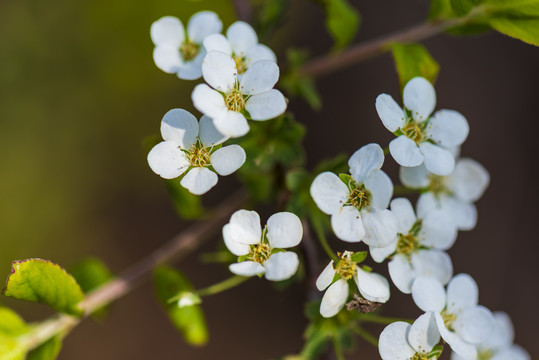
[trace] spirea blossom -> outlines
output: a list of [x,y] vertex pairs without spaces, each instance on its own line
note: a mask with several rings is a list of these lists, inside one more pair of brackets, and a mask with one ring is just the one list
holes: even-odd
[[161,134],[164,140],[155,146],[148,155],[148,162],[152,170],[157,174],[166,179],[172,179],[178,177],[187,172],[182,179],[180,184],[196,195],[204,194],[217,184],[218,179],[217,174],[224,176],[229,175],[242,166],[246,158],[245,151],[238,145],[219,146],[229,138],[216,130],[211,119],[204,116],[198,121],[191,113],[182,109],[173,109],[166,113],[161,122]]
[[202,84],[197,85],[192,94],[192,99],[195,107],[204,114],[212,118],[217,129],[222,133],[231,137],[239,137],[245,135],[249,130],[247,119],[263,121],[274,118],[282,114],[287,106],[286,100],[281,92],[273,88],[279,77],[279,69],[276,63],[270,60],[262,60],[252,64],[240,78],[236,63],[229,55],[218,51],[210,51],[204,59],[202,66],[203,79],[210,85]]
[[389,284],[386,278],[381,275],[365,270],[358,266],[354,258],[354,252],[346,251],[340,255],[340,259],[335,266],[333,260],[329,263],[316,280],[316,286],[321,291],[326,290],[321,302],[320,309],[320,314],[327,318],[335,316],[344,306],[349,296],[349,291],[348,280],[353,279],[361,295],[367,300],[380,303],[384,303],[388,301],[390,296]]
[[202,74],[201,65],[206,53],[202,43],[207,36],[215,33],[219,33],[222,29],[222,22],[214,12],[208,11],[201,11],[193,15],[189,21],[186,30],[180,20],[176,17],[168,16],[162,18],[154,22],[151,27],[151,37],[155,46],[153,54],[154,61],[157,67],[168,73],[176,73],[179,78],[183,79],[192,80],[200,78]]
[[476,161],[468,158],[460,158],[457,162],[455,168],[452,173],[446,176],[442,176],[431,173],[424,165],[412,168],[401,167],[400,172],[401,182],[408,187],[424,190],[417,201],[417,214],[421,217],[435,210],[442,211],[455,222],[459,230],[470,230],[474,228],[477,222],[477,210],[473,203],[480,198],[488,186],[490,178],[486,169]]
[[397,233],[397,219],[387,208],[393,192],[393,185],[389,177],[381,169],[384,159],[383,151],[378,144],[368,144],[355,152],[349,160],[350,171],[351,175],[341,174],[341,178],[332,172],[325,172],[318,175],[311,185],[310,192],[314,201],[323,212],[331,216],[331,224],[336,236],[343,241],[354,242],[362,241],[373,247],[384,247],[394,241]]
[[494,319],[491,312],[484,307],[478,305],[478,288],[474,280],[468,274],[458,274],[451,279],[446,290],[439,281],[431,277],[422,277],[415,280],[412,286],[412,297],[417,306],[423,311],[433,313],[436,320],[436,324],[441,336],[450,346],[453,351],[466,360],[477,360],[477,352],[476,345],[486,340],[494,325]]
[[300,219],[294,214],[289,212],[282,212],[274,214],[268,219],[266,227],[261,228],[260,217],[256,211],[238,210],[232,216],[228,224],[223,227],[223,236],[225,244],[231,253],[239,257],[238,262],[230,265],[229,270],[236,275],[245,276],[264,275],[266,279],[274,281],[286,280],[295,274],[299,265],[299,259],[296,253],[282,250],[283,249],[297,246],[303,237],[303,230]]
[[276,56],[270,48],[263,44],[259,44],[257,35],[253,28],[248,24],[242,21],[236,21],[227,29],[226,36],[219,34],[213,34],[207,37],[204,41],[204,46],[207,52],[214,51],[219,51],[228,55],[235,61],[237,70],[239,76],[243,75],[250,66],[260,60],[270,60],[276,63]]
[[469,130],[468,122],[460,112],[452,110],[439,110],[431,116],[436,104],[436,96],[434,88],[429,81],[421,77],[415,77],[408,82],[404,88],[403,95],[404,109],[400,107],[390,95],[384,94],[379,95],[376,101],[376,109],[385,127],[397,136],[389,145],[390,152],[396,162],[402,166],[411,167],[419,166],[424,163],[426,167],[430,172],[440,175],[447,175],[453,171],[454,165],[454,158],[449,149],[461,145],[467,137]]
[[432,276],[445,285],[452,278],[453,270],[451,259],[445,251],[453,245],[457,235],[457,228],[453,221],[442,211],[436,210],[426,213],[423,218],[416,217],[412,205],[407,198],[396,198],[391,201],[391,210],[398,220],[397,230],[398,234],[394,241],[387,246],[382,248],[370,247],[370,253],[375,261],[381,262],[388,257],[392,257],[388,264],[389,273],[393,282],[401,292],[409,294],[415,278]]

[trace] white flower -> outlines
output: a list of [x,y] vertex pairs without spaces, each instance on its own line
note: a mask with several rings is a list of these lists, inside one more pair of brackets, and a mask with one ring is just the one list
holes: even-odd
[[207,37],[204,41],[204,46],[207,52],[214,51],[219,51],[228,55],[235,61],[240,77],[251,65],[260,60],[270,60],[276,63],[276,57],[272,50],[268,47],[258,43],[258,38],[256,33],[250,25],[241,21],[237,21],[228,28],[225,36],[221,34],[214,34]]
[[163,178],[168,179],[173,179],[188,171],[181,181],[181,185],[196,195],[204,194],[217,184],[218,178],[215,172],[223,176],[229,175],[242,166],[246,158],[245,150],[236,144],[222,147],[215,150],[214,148],[228,139],[216,130],[211,119],[204,116],[200,119],[200,125],[192,114],[182,109],[173,109],[166,113],[161,122],[161,133],[164,140],[155,146],[148,155],[148,162],[152,170]]
[[168,73],[176,73],[179,78],[184,79],[192,80],[200,78],[202,74],[201,68],[202,62],[206,52],[202,45],[205,38],[211,34],[218,33],[222,30],[222,22],[214,12],[208,11],[201,11],[193,15],[185,30],[181,21],[175,17],[169,16],[164,17],[154,22],[151,27],[151,37],[155,46],[153,54],[154,61],[158,68]]
[[[517,345],[513,344],[514,338],[514,329],[510,318],[505,312],[493,312],[495,325],[487,339],[483,342],[477,345],[478,355],[478,359],[483,360],[529,360],[532,358],[524,349]],[[453,351],[451,359],[454,360],[465,360]]]
[[452,350],[467,360],[475,360],[477,356],[476,344],[483,342],[489,335],[490,331],[494,325],[494,319],[491,312],[484,307],[478,305],[478,291],[476,282],[467,274],[460,274],[453,277],[449,283],[446,291],[441,283],[432,277],[417,278],[412,285],[412,297],[417,306],[425,312],[433,312],[436,319],[436,323],[441,336],[450,346]]
[[454,171],[447,176],[441,176],[430,173],[424,166],[409,168],[402,167],[400,170],[400,178],[402,183],[408,187],[412,188],[425,189],[426,191],[421,194],[418,200],[417,207],[417,213],[421,217],[436,209],[443,211],[455,222],[459,230],[470,230],[474,228],[477,222],[477,213],[475,205],[473,203],[481,197],[489,183],[490,179],[489,175],[485,168],[475,161],[468,158],[462,158],[457,161]]
[[205,80],[210,86],[203,84],[197,85],[192,94],[192,99],[195,107],[200,111],[214,120],[216,128],[222,133],[231,137],[239,137],[244,135],[250,130],[246,117],[255,120],[268,120],[276,117],[283,113],[287,106],[286,101],[282,93],[273,88],[279,77],[279,68],[275,62],[268,60],[263,60],[253,63],[239,80],[235,61],[228,55],[218,51],[210,51],[204,59],[202,66],[202,72]]
[[440,335],[437,329],[435,317],[430,313],[426,313],[422,315],[411,325],[405,322],[394,322],[384,328],[379,338],[379,352],[382,360],[395,360],[426,359],[429,354],[440,339]]
[[381,275],[361,269],[356,263],[353,258],[354,252],[345,251],[343,254],[339,254],[341,259],[334,268],[333,260],[330,262],[318,277],[316,283],[317,288],[321,291],[327,289],[322,299],[320,307],[320,312],[322,316],[327,318],[335,316],[343,307],[348,299],[349,293],[348,280],[353,278],[362,296],[369,301],[384,303],[389,299],[390,295],[389,285],[387,279]]
[[398,136],[389,145],[390,153],[398,164],[408,167],[415,167],[424,163],[428,170],[439,175],[446,175],[453,171],[454,165],[454,158],[448,149],[461,145],[467,137],[469,130],[467,120],[459,112],[452,110],[439,110],[434,115],[430,116],[436,105],[436,95],[433,87],[427,79],[420,77],[415,77],[406,84],[403,93],[404,110],[400,107],[390,95],[382,94],[377,97],[376,104],[377,111],[385,127]]
[[346,183],[333,173],[325,172],[318,175],[311,185],[310,192],[314,201],[323,212],[331,216],[331,222],[333,230],[339,239],[350,242],[356,242],[363,241],[367,244],[374,247],[384,247],[394,241],[397,233],[397,219],[387,208],[393,192],[393,185],[386,173],[381,170],[384,159],[383,151],[378,144],[368,144],[355,152],[349,160],[351,176],[344,175]]
[[422,218],[417,218],[409,200],[405,198],[399,198],[391,200],[391,212],[399,219],[397,228],[398,234],[396,239],[386,247],[380,248],[370,247],[370,253],[375,261],[382,262],[386,257],[393,256],[388,265],[389,273],[393,282],[401,292],[409,294],[415,278],[432,276],[445,285],[451,279],[453,272],[452,262],[448,254],[444,251],[450,248],[456,239],[457,229],[451,218],[446,216],[444,212],[437,210],[428,213]]
[[274,281],[279,281],[288,279],[296,273],[299,265],[299,260],[296,253],[282,250],[280,249],[297,246],[301,241],[303,234],[303,230],[300,219],[294,214],[289,212],[282,212],[274,214],[268,219],[266,227],[262,231],[258,212],[238,209],[232,216],[229,223],[223,227],[223,236],[226,247],[235,255],[240,257],[239,262],[230,265],[229,269],[232,273],[242,276],[265,275],[266,279]]

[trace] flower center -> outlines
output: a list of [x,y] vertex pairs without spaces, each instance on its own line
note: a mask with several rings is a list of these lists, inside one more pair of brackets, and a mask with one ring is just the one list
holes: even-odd
[[348,280],[354,276],[357,266],[355,262],[351,258],[354,252],[346,251],[345,250],[344,254],[338,253],[338,255],[341,259],[337,265],[335,269],[336,273],[343,279]]
[[401,129],[404,134],[418,144],[423,138],[423,131],[425,127],[425,123],[419,123],[414,121],[410,121]]
[[493,356],[494,355],[490,350],[486,349],[484,350],[479,350],[478,353],[477,360],[490,360]]
[[253,261],[263,264],[271,255],[271,249],[269,245],[269,244],[264,243],[260,243],[260,244],[251,245],[251,249],[250,258]]
[[411,360],[428,360],[428,358],[426,354],[415,353],[410,359]]
[[239,112],[245,107],[245,101],[243,96],[241,92],[237,89],[233,89],[226,95],[225,100],[225,104],[228,110]]
[[247,69],[247,65],[245,61],[245,58],[241,56],[233,56],[233,59],[235,62],[238,73],[239,74],[243,74]]
[[446,177],[444,176],[437,175],[433,174],[429,174],[428,177],[429,182],[428,189],[432,193],[437,196],[441,194],[447,194],[451,193],[445,183],[446,183]]
[[369,207],[371,204],[371,193],[367,190],[363,184],[359,185],[354,184],[347,201],[345,205],[350,205],[356,207],[360,211],[365,208]]
[[418,238],[418,234],[421,229],[422,224],[422,220],[420,218],[412,227],[409,232],[405,235],[401,233],[397,234],[398,238],[397,247],[396,249],[397,253],[404,255],[408,257],[415,251],[421,247],[421,243]]
[[198,139],[196,143],[188,153],[188,158],[191,164],[196,167],[202,167],[210,165],[210,153],[202,144]]
[[183,60],[188,61],[189,61],[195,58],[198,54],[200,50],[200,45],[196,43],[190,41],[186,41],[181,44],[180,49],[180,54]]
[[454,330],[452,328],[452,325],[456,319],[456,316],[452,313],[447,312],[447,310],[443,310],[441,313],[442,318],[444,322],[445,327],[450,330]]

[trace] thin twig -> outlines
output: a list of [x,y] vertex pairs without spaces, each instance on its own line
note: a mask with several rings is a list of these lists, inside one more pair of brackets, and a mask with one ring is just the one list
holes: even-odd
[[307,276],[309,283],[309,298],[314,299],[320,294],[316,287],[316,280],[318,276],[320,269],[318,259],[318,250],[315,242],[312,236],[309,223],[307,220],[303,219],[302,221],[303,229],[303,240],[301,243],[305,254],[307,266]]
[[[158,265],[175,260],[180,260],[201,246],[211,235],[215,233],[226,220],[247,198],[244,192],[234,194],[228,198],[216,209],[208,220],[197,222],[173,238],[169,242],[126,270],[117,278],[105,284],[87,295],[80,306],[85,310],[85,318],[96,310],[122,297],[149,278],[151,271]],[[33,349],[57,334],[64,334],[79,323],[83,318],[76,318],[63,313],[40,324],[24,339],[28,349]]]

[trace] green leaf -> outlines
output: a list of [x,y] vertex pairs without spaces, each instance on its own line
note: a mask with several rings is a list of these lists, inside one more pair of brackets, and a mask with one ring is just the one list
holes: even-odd
[[101,260],[91,257],[93,258],[88,258],[81,261],[76,264],[69,269],[71,274],[75,279],[85,294],[97,288],[106,283],[114,277],[106,266]]
[[360,263],[365,260],[366,256],[367,258],[367,252],[365,251],[361,251],[363,252],[356,252],[351,256],[351,260],[356,263]]
[[497,18],[494,18],[489,21],[490,25],[496,30],[506,35],[536,46],[539,46],[539,18],[520,18],[501,17]]
[[15,338],[0,335],[0,360],[24,360],[26,353],[26,347],[22,344]]
[[451,5],[451,0],[432,0],[430,6],[429,13],[429,17],[428,15],[429,20],[441,20],[451,18],[456,16]]
[[186,220],[199,218],[204,212],[200,196],[195,195],[191,193],[180,184],[182,178],[178,178],[170,180],[166,180],[166,184],[172,200],[175,210],[180,217]]
[[27,360],[52,360],[56,359],[61,349],[62,343],[60,336],[54,336],[44,343],[35,349],[30,352],[27,357]]
[[287,0],[263,0],[259,2],[262,4],[256,8],[253,12],[257,17],[256,21],[257,25],[256,28],[261,43],[267,42],[261,40],[267,40],[270,34],[277,28],[285,22],[286,17],[286,13],[291,3]]
[[15,337],[25,333],[28,331],[28,326],[20,316],[10,309],[4,307],[0,307],[0,334],[3,335]]
[[193,287],[185,276],[176,270],[163,266],[155,269],[154,274],[155,291],[158,298],[165,309],[171,321],[180,332],[189,344],[198,346],[203,345],[208,342],[208,332],[203,312],[200,306],[195,305],[179,308],[176,303],[168,303],[169,299],[183,292],[192,291]]
[[12,262],[12,272],[9,276],[4,291],[4,295],[22,300],[45,303],[58,311],[72,315],[81,316],[84,311],[77,305],[84,299],[84,294],[74,278],[58,265],[46,260],[38,259],[30,259],[26,260]]
[[351,175],[342,173],[338,175],[340,179],[346,186],[349,186],[354,183],[354,181]]
[[393,55],[401,87],[401,93],[406,83],[413,78],[417,76],[421,76],[433,83],[435,82],[439,69],[439,65],[431,56],[425,47],[419,44],[405,44],[395,43],[392,47]]
[[472,8],[476,5],[476,1],[472,0],[450,0],[451,6],[455,13],[459,16],[463,16],[470,12]]
[[360,24],[360,13],[352,6],[351,6],[347,0],[326,0],[326,26],[330,34],[333,38],[337,49],[341,49],[345,47],[354,39]]
[[313,110],[317,111],[321,109],[322,105],[322,100],[316,88],[314,80],[312,77],[299,75],[298,71],[301,67],[309,58],[307,51],[295,49],[292,48],[287,51],[287,56],[289,67],[287,73],[283,75],[280,81],[281,86],[283,87],[287,95],[303,98],[310,105]]

